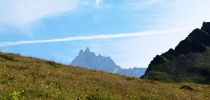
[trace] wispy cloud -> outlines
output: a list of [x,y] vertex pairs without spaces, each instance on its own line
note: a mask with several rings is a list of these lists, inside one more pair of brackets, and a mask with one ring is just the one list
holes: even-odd
[[39,20],[50,16],[59,14],[65,12],[67,12],[75,8],[76,6],[76,1],[78,0],[0,0],[0,22],[11,25],[21,28],[25,26],[27,26]]
[[22,45],[31,44],[35,44],[50,43],[57,42],[74,41],[89,40],[104,39],[121,38],[135,37],[146,36],[152,35],[167,34],[174,33],[182,31],[183,30],[168,30],[166,31],[152,31],[138,32],[132,33],[116,34],[108,34],[102,35],[86,36],[81,36],[71,37],[59,38],[55,39],[41,40],[35,40],[27,41],[23,40],[25,41],[8,42],[0,42],[0,47],[11,46]]
[[159,9],[156,10],[158,11],[157,15],[160,16],[162,16],[155,20],[157,20],[158,26],[156,27],[160,26],[166,28],[183,28],[183,27],[188,28],[195,29],[193,28],[198,28],[200,27],[202,22],[205,21],[210,21],[210,15],[209,10],[210,8],[209,3],[210,5],[210,0],[202,0],[202,2],[197,0],[175,0],[171,1],[167,0],[162,0],[162,2],[157,5],[159,5]]
[[156,4],[160,3],[164,0],[149,0],[143,1],[145,0],[141,0],[137,1],[128,3],[129,8],[136,9],[150,8],[152,8],[150,7]]
[[96,7],[100,7],[102,2],[102,0],[96,0]]

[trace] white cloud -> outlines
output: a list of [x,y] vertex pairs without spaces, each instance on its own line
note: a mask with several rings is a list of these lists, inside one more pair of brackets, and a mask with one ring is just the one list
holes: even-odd
[[101,6],[102,0],[96,0],[96,6],[99,7]]
[[145,0],[147,1],[141,0],[134,0],[135,2],[128,3],[128,7],[124,8],[126,9],[129,8],[131,9],[145,11],[142,13],[137,12],[137,19],[141,20],[143,20],[139,18],[140,15],[140,17],[145,15],[148,14],[148,18],[144,20],[149,20],[149,21],[154,23],[152,27],[156,27],[158,29],[168,29],[173,28],[171,29],[187,28],[191,28],[191,30],[195,28],[200,28],[203,21],[210,21],[210,15],[209,10],[210,8],[209,3],[210,5],[210,0],[201,0],[203,1],[195,0],[172,0],[174,1],[166,0]]
[[158,11],[161,13],[162,18],[158,19],[157,20],[158,25],[164,28],[189,28],[193,29],[196,28],[200,28],[202,24],[203,21],[210,21],[210,15],[209,11],[210,7],[209,4],[210,4],[210,0],[201,0],[203,1],[195,0],[179,0],[169,1],[163,0],[162,4],[160,6],[160,10],[162,11]]
[[78,0],[0,0],[0,22],[2,22],[9,25],[15,26],[20,28],[25,27],[42,19],[50,16],[59,14],[65,12],[67,12],[75,8],[76,6],[76,1]]
[[149,0],[143,1],[141,0],[139,1],[128,3],[129,8],[136,9],[140,9],[151,8],[152,5],[153,7],[153,5],[161,3],[163,0]]
[[107,34],[103,35],[87,36],[83,36],[69,37],[54,39],[44,40],[40,40],[24,41],[8,42],[0,42],[0,47],[11,46],[19,45],[34,44],[50,43],[57,42],[73,41],[89,40],[104,39],[120,38],[136,37],[144,36],[153,35],[164,34],[177,32],[184,31],[182,30],[167,30],[165,31],[150,31],[140,32],[132,33],[116,34]]

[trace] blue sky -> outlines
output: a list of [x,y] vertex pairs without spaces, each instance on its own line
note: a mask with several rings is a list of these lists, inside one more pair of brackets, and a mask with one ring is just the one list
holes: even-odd
[[166,0],[0,0],[0,51],[16,53],[27,56],[31,56],[55,61],[66,64],[69,64],[74,57],[78,54],[79,50],[89,47],[90,49],[98,54],[109,56],[119,65],[125,68],[134,67],[147,67],[150,61],[158,54],[160,54],[166,51],[170,48],[174,48],[178,44],[180,40],[184,39],[193,29],[201,27],[203,21],[210,21],[209,5],[210,1],[206,0],[199,1],[197,0],[176,0],[172,1]]

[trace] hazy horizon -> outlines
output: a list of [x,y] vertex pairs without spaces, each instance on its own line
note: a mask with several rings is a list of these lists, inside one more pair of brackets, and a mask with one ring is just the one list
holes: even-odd
[[0,33],[1,37],[0,42],[0,51],[16,53],[27,56],[31,56],[51,60],[65,64],[69,64],[80,51],[88,47],[94,52],[106,56],[110,56],[117,64],[124,68],[139,67],[146,68],[152,59],[157,55],[163,53],[169,49],[174,47],[190,33],[193,29],[201,27],[203,21],[210,21],[209,5],[210,1],[208,0],[199,1],[193,0],[178,0],[174,1],[158,0],[78,0],[21,0],[17,1],[11,0],[0,0]]

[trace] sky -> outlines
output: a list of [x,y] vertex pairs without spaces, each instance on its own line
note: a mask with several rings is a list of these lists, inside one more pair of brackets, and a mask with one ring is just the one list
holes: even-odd
[[50,60],[65,64],[70,64],[74,57],[78,54],[80,50],[83,50],[88,47],[97,54],[100,54],[106,56],[110,56],[117,64],[124,68],[130,68],[134,67],[147,68],[151,60],[157,55],[159,55],[167,51],[168,49],[173,48],[190,33],[193,29],[201,27],[204,21],[210,21],[210,17],[209,8],[210,0],[152,0],[0,0],[0,51],[4,52],[8,52]]

